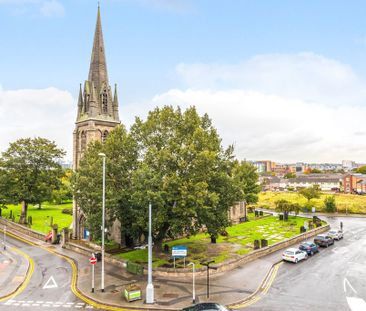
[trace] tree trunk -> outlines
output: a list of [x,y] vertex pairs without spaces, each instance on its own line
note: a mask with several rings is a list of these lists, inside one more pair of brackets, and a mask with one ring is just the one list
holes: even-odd
[[211,243],[216,244],[216,236],[212,235],[211,235],[210,239],[211,237]]
[[27,222],[27,212],[28,204],[27,202],[23,200],[21,203],[21,214],[19,222],[21,224],[26,224]]

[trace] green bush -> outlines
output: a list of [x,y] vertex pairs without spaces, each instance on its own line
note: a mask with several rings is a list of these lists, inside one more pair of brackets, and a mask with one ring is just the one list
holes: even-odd
[[73,210],[71,209],[62,209],[62,213],[65,214],[72,215],[73,214]]
[[333,196],[329,196],[324,199],[324,201],[325,211],[328,212],[332,213],[336,212],[336,208],[335,197]]

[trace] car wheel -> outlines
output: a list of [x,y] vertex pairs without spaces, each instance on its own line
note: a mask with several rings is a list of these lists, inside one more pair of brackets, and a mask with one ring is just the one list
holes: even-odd
[[310,256],[313,256],[314,254],[314,252],[312,250],[310,253]]
[[296,257],[295,262],[296,265],[298,263],[298,259]]
[[309,256],[306,254],[304,258],[306,260],[307,260]]
[[327,242],[325,247],[328,248],[329,244]]

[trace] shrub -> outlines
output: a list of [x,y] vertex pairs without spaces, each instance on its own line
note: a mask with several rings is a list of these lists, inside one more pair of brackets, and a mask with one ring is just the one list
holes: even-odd
[[325,211],[328,212],[332,213],[336,212],[336,206],[335,197],[333,196],[328,196],[330,197],[326,197],[324,200]]
[[62,213],[65,214],[72,215],[73,213],[72,209],[62,209]]

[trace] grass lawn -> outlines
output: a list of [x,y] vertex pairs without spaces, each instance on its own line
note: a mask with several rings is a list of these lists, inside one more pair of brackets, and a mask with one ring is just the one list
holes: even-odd
[[[335,194],[336,203],[338,212],[343,213],[347,212],[350,213],[355,213],[366,214],[366,196],[355,195],[349,194]],[[304,197],[300,195],[296,192],[268,192],[261,192],[259,195],[259,200],[257,204],[258,207],[263,207],[273,209],[275,208],[275,201],[283,199],[294,203],[298,203],[303,207],[307,201]],[[323,193],[319,199],[312,199],[311,201],[312,205],[316,207],[317,211],[324,211],[324,200],[327,196],[331,196],[332,194]]]
[[[45,233],[47,233],[51,230],[50,223],[50,218],[52,215],[54,224],[58,224],[59,230],[65,227],[69,227],[72,222],[72,215],[61,213],[62,209],[72,209],[72,203],[68,203],[57,205],[47,203],[43,203],[41,209],[32,205],[28,205],[28,216],[32,216],[32,220],[33,224],[31,227],[33,230]],[[21,211],[21,204],[17,205],[6,205],[9,209],[2,209],[2,216],[8,219],[11,209],[15,218],[15,222],[19,222],[20,215]]]
[[[183,245],[188,247],[188,256],[185,262],[194,262],[200,268],[199,262],[204,261],[208,259],[215,260],[215,263],[220,263],[230,258],[234,258],[253,250],[253,241],[257,239],[267,239],[270,245],[291,237],[300,233],[300,226],[304,225],[305,218],[291,216],[287,222],[279,221],[277,217],[270,216],[258,220],[254,220],[229,227],[227,229],[228,237],[220,236],[217,241],[217,244],[211,244],[209,236],[203,233],[187,238],[167,242],[170,248],[176,245]],[[143,265],[147,263],[147,249],[143,250],[136,250],[116,255],[117,257],[132,261]],[[154,267],[173,267],[173,260],[170,256],[170,254],[154,254],[153,263]],[[180,266],[183,264],[183,260],[179,260],[178,265]]]

